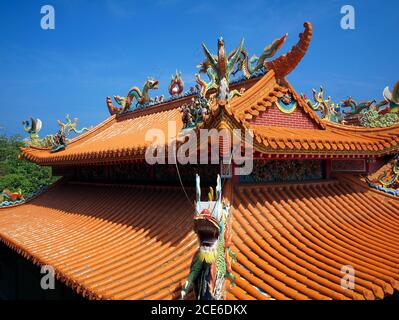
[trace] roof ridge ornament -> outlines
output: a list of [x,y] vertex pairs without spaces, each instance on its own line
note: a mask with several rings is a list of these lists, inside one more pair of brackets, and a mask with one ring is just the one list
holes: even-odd
[[285,42],[287,37],[288,37],[288,33],[279,38],[273,41],[271,44],[264,48],[264,50],[260,56],[253,55],[250,59],[248,52],[243,48],[241,55],[238,61],[237,69],[233,73],[234,76],[238,71],[242,71],[244,75],[247,79],[251,77],[254,73],[260,70],[265,67],[266,59],[272,58]]
[[[131,106],[135,98],[137,102],[135,108],[137,109],[142,108],[146,105],[152,102],[154,100],[148,95],[149,90],[154,90],[158,89],[159,81],[152,78],[148,77],[143,86],[143,89],[141,90],[136,86],[132,87],[127,93],[126,97],[114,96],[114,101],[122,107],[116,107],[113,105],[110,97],[107,97],[106,101],[108,109],[111,115],[123,113],[131,109]],[[159,99],[163,100],[163,98],[157,98]]]
[[169,94],[172,96],[180,96],[182,93],[184,89],[184,82],[182,78],[181,73],[180,71],[176,70],[176,73],[172,75],[170,83],[168,89]]
[[230,91],[229,87],[230,77],[239,59],[243,49],[244,39],[242,39],[238,47],[230,52],[230,54],[226,56],[223,37],[218,38],[218,48],[217,55],[212,54],[203,42],[202,47],[206,58],[202,63],[197,66],[200,73],[207,73],[210,81],[209,83],[202,81],[198,73],[196,76],[197,81],[202,87],[202,93],[204,97],[210,89],[214,88],[217,90],[216,99],[218,105],[226,105],[231,98],[241,95],[240,91],[236,90]]
[[298,43],[293,46],[291,50],[275,59],[264,63],[265,69],[270,70],[274,70],[275,74],[277,78],[282,78],[286,77],[289,73],[293,71],[305,55],[309,47],[313,32],[312,24],[309,22],[305,22],[304,27],[305,29],[303,33],[300,33]]
[[332,122],[372,128],[381,127],[389,127],[399,122],[399,80],[394,87],[393,92],[390,92],[389,87],[386,87],[383,92],[384,100],[378,102],[374,99],[372,100],[356,102],[351,96],[346,99],[341,101],[341,104],[334,104],[329,96],[326,101],[324,97],[324,90],[323,86],[320,87],[320,91],[313,89],[313,104],[303,93],[301,96],[312,109],[319,112],[321,118]]
[[193,284],[194,290],[195,298],[199,300],[223,300],[225,297],[225,279],[230,279],[232,287],[234,283],[235,278],[232,272],[231,265],[232,261],[236,261],[236,257],[231,247],[232,241],[230,204],[227,199],[222,199],[222,187],[220,175],[217,176],[216,193],[211,186],[208,195],[208,201],[201,201],[200,175],[196,174],[196,196],[194,220],[194,230],[197,235],[199,242],[199,248],[192,262],[189,275],[187,280],[181,291],[181,299],[184,299]]
[[321,119],[325,119],[332,122],[339,123],[343,122],[343,115],[340,104],[335,104],[332,100],[330,95],[326,100],[324,97],[324,87],[320,85],[320,91],[315,90],[317,89],[312,89],[314,103],[303,94],[301,96],[312,110],[319,112]]
[[24,131],[29,134],[29,144],[36,147],[52,147],[51,152],[55,152],[59,151],[64,150],[67,144],[68,138],[73,131],[76,134],[80,134],[84,132],[90,130],[85,127],[81,129],[77,129],[78,118],[76,117],[73,122],[67,113],[66,117],[66,124],[59,120],[56,121],[60,128],[57,133],[52,135],[48,135],[43,138],[40,138],[39,133],[42,127],[42,120],[31,117],[31,121],[23,121]]

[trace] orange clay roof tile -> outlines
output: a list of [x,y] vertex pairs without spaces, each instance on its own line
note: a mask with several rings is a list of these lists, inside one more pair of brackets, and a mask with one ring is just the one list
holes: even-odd
[[[280,299],[369,299],[382,298],[387,294],[391,294],[399,285],[399,249],[398,242],[399,232],[398,203],[386,201],[381,204],[381,196],[375,192],[356,185],[342,176],[338,181],[292,185],[272,186],[241,186],[236,188],[233,204],[234,228],[235,235],[233,239],[238,253],[238,264],[232,266],[235,272],[244,277],[253,285],[259,287],[259,282],[263,283],[262,290],[269,296]],[[342,266],[352,266],[356,271],[355,290],[341,288]],[[273,277],[273,283],[268,275]],[[234,288],[230,291],[234,294]]]

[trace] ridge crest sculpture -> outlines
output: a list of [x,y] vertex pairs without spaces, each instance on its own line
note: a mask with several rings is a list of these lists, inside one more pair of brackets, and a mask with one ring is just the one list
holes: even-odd
[[380,170],[373,174],[365,178],[370,187],[372,187],[380,191],[390,194],[394,196],[399,196],[399,155],[395,155],[390,161],[388,161],[386,165],[382,166]]
[[107,97],[106,101],[108,109],[111,115],[123,113],[131,109],[134,99],[136,99],[136,103],[135,108],[139,108],[143,107],[153,101],[149,95],[149,90],[154,90],[158,89],[159,81],[149,78],[145,81],[142,91],[136,85],[130,89],[125,97],[118,96],[114,96],[115,102],[121,107],[116,107],[113,105],[110,97]]
[[28,143],[35,147],[40,147],[47,148],[51,147],[51,152],[57,152],[65,149],[67,145],[68,138],[73,131],[76,134],[80,134],[84,132],[90,130],[85,127],[81,129],[77,129],[78,118],[74,118],[73,123],[68,115],[66,115],[66,124],[58,119],[57,122],[60,128],[56,134],[52,135],[48,135],[43,138],[40,138],[39,133],[42,128],[42,120],[31,117],[30,121],[23,121],[24,131],[28,133],[30,141]]
[[170,83],[168,89],[169,94],[172,96],[177,96],[181,95],[184,89],[184,82],[181,75],[181,72],[177,71],[176,72],[174,75],[172,75]]
[[[202,94],[204,97],[208,90],[215,88],[217,91],[216,98],[218,105],[225,105],[232,97],[242,95],[237,89],[230,92],[229,85],[231,73],[232,75],[233,70],[239,59],[243,49],[244,39],[242,39],[238,47],[232,51],[229,55],[226,55],[223,38],[218,38],[218,48],[217,55],[212,54],[203,42],[202,47],[206,58],[198,67],[200,72],[207,73],[210,80],[210,83],[201,82],[204,87]],[[196,74],[197,82],[200,81],[200,76]]]

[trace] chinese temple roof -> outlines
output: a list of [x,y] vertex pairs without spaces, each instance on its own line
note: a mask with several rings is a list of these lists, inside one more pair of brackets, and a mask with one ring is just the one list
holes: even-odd
[[[242,96],[234,98],[229,105],[221,106],[210,115],[203,126],[210,124],[212,128],[218,125],[213,119],[223,110],[224,117],[231,120],[230,127],[244,129],[249,128],[254,131],[254,148],[264,154],[288,154],[322,156],[346,156],[350,157],[363,156],[378,156],[397,151],[399,147],[399,125],[386,128],[372,129],[333,124],[319,119],[317,115],[294,90],[286,80],[282,81],[277,79],[272,69],[246,90]],[[166,143],[176,139],[183,126],[179,109],[183,101],[177,101],[172,102],[118,116],[112,116],[99,125],[88,132],[72,140],[66,150],[56,153],[51,153],[46,149],[34,147],[22,148],[22,155],[27,159],[42,165],[51,165],[62,164],[77,165],[81,163],[104,163],[116,161],[126,161],[144,158],[146,148],[153,142],[145,140],[146,132],[150,129],[159,129],[168,137],[168,121],[174,121],[176,125],[176,133]],[[309,129],[262,125],[258,125],[252,121],[269,108],[276,108],[276,102],[286,93],[291,94],[297,103],[297,109],[304,113],[310,122],[314,123],[313,128]]]
[[[246,81],[231,82],[231,89],[246,89],[242,96],[232,98],[228,104],[216,106],[199,127],[217,128],[221,121],[228,122],[229,129],[253,129],[255,150],[264,155],[284,155],[330,157],[358,157],[379,156],[397,151],[399,147],[399,125],[379,129],[359,128],[343,125],[336,125],[321,119],[289,83],[285,77],[292,72],[305,55],[309,47],[312,34],[312,26],[307,21],[304,25],[304,31],[299,36],[299,41],[286,53],[271,61],[265,61],[263,70],[257,70]],[[160,129],[168,138],[166,144],[177,138],[184,125],[180,108],[194,97],[194,91],[186,95],[176,96],[140,109],[112,116],[84,134],[70,141],[66,149],[52,154],[48,148],[40,148],[32,146],[22,149],[22,157],[42,165],[73,165],[130,161],[144,158],[146,148],[152,143],[144,140],[148,129]],[[173,136],[167,133],[168,120],[176,123],[176,131]],[[284,107],[282,100],[291,98],[291,103]],[[269,119],[280,118],[280,122],[272,123]],[[111,102],[107,102],[109,108],[115,109]],[[284,37],[277,43],[284,42]]]
[[[399,288],[399,248],[397,240],[399,233],[398,205],[394,198],[358,184],[357,180],[342,176],[336,180],[297,184],[242,186],[235,187],[232,198],[234,246],[238,261],[232,265],[237,285],[231,288],[227,285],[227,299],[368,299],[381,298]],[[89,184],[62,182],[28,203],[0,210],[0,240],[37,265],[49,264],[53,266],[57,277],[85,297],[108,299],[169,299],[178,297],[180,289],[188,274],[190,263],[197,246],[196,237],[192,230],[192,207],[179,188],[169,187]],[[354,289],[343,289],[340,284],[343,265],[356,269],[356,284]]]

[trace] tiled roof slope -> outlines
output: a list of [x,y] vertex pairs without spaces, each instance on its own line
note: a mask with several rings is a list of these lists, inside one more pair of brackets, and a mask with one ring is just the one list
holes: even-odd
[[[231,294],[237,298],[314,299],[370,299],[381,298],[399,288],[399,202],[391,197],[386,197],[343,178],[336,181],[303,184],[264,186],[242,186],[236,188],[233,204],[234,220],[233,224],[235,249],[238,254],[238,264],[234,264],[233,268],[240,278],[238,288],[231,290]],[[341,272],[341,267],[350,265],[355,269],[355,290],[346,290],[341,287],[341,279],[346,274]]]
[[[182,129],[181,115],[178,109],[174,109],[162,110],[151,113],[138,114],[136,113],[131,113],[119,118],[113,116],[109,118],[101,125],[95,128],[90,132],[70,142],[65,150],[57,153],[51,153],[47,150],[33,147],[22,148],[22,156],[29,160],[42,165],[63,164],[93,163],[98,163],[110,161],[121,161],[125,159],[143,158],[145,153],[146,147],[152,144],[152,141],[145,141],[145,136],[149,129],[161,130],[164,134],[166,139],[168,138],[168,121],[173,121],[176,125],[176,133]],[[165,142],[169,143],[170,139]]]
[[[233,196],[233,242],[238,262],[232,265],[236,278],[236,286],[228,289],[228,299],[364,299],[381,298],[399,288],[399,204],[395,198],[382,195],[345,178],[334,181],[300,184],[237,186]],[[170,299],[178,297],[181,284],[185,282],[197,244],[196,238],[192,231],[192,208],[180,188],[168,187],[64,184],[55,187],[27,204],[0,210],[0,240],[36,264],[51,264],[55,269],[57,277],[86,297],[109,299]],[[355,290],[343,290],[340,285],[342,276],[341,267],[348,264],[355,268]]]
[[140,187],[63,184],[52,189],[29,203],[16,207],[0,210],[0,239],[30,260],[40,265],[49,264],[53,266],[59,279],[75,289],[79,293],[89,298],[136,299],[173,299],[180,293],[180,285],[188,275],[190,263],[196,247],[196,238],[191,230],[192,208],[179,189],[163,187]]

